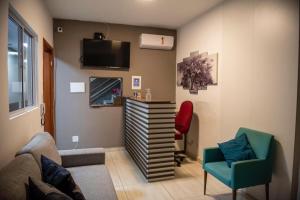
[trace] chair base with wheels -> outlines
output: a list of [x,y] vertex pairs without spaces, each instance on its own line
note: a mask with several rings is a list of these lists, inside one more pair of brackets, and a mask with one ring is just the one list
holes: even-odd
[[175,140],[182,140],[183,138],[184,142],[184,149],[182,150],[175,151],[175,161],[177,166],[180,167],[181,165],[181,164],[187,156],[186,153],[187,140],[187,136],[186,134],[184,135],[181,134],[176,132],[175,136]]

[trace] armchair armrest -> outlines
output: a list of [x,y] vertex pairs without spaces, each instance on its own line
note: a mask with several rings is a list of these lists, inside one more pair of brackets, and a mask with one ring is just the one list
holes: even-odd
[[233,189],[243,188],[246,187],[263,184],[268,183],[271,181],[272,175],[272,170],[270,165],[267,160],[257,159],[254,159],[250,160],[240,161],[232,163],[232,175],[231,180],[232,180],[231,184]]
[[59,153],[62,159],[62,166],[66,167],[70,167],[83,166],[90,165],[105,164],[105,150],[102,148],[90,148],[86,149],[81,149],[63,150],[59,150]]
[[213,162],[224,161],[224,157],[221,151],[218,147],[214,147],[210,148],[205,148],[203,152],[203,167],[205,163]]

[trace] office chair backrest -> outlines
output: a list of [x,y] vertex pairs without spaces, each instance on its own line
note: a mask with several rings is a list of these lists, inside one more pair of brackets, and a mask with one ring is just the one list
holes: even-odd
[[181,105],[178,114],[176,115],[175,122],[175,126],[176,130],[177,130],[182,134],[187,134],[189,130],[192,118],[193,112],[193,103],[190,101],[184,101]]
[[240,127],[236,135],[236,137],[237,137],[244,133],[246,134],[249,142],[255,153],[257,158],[260,159],[266,159],[270,158],[272,152],[272,148],[274,137],[273,135],[263,132],[249,129]]

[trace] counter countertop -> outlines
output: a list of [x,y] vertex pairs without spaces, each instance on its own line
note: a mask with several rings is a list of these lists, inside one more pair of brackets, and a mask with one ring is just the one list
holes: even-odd
[[163,104],[161,103],[175,104],[175,102],[170,100],[166,100],[154,99],[150,101],[146,101],[146,99],[137,99],[132,97],[128,97],[128,99],[135,101],[142,102],[140,103],[155,104]]

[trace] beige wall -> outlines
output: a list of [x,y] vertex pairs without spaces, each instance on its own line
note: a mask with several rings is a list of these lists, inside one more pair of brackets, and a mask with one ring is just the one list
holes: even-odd
[[[273,179],[271,186],[271,199],[288,199],[291,187],[295,130],[297,90],[298,52],[299,30],[299,23],[298,2],[290,0],[284,1],[234,0],[225,2],[195,19],[178,30],[177,57],[177,63],[194,51],[199,50],[200,52],[219,53],[219,86],[209,86],[207,90],[199,91],[199,95],[190,95],[188,91],[177,87],[176,92],[177,105],[188,98],[194,102],[195,110],[199,123],[199,131],[192,134],[199,134],[199,141],[189,141],[190,144],[199,142],[199,155],[202,160],[202,150],[206,147],[215,146],[219,142],[233,138],[238,128],[242,126],[272,133],[278,142],[276,150],[276,160]],[[263,199],[263,187],[255,187],[250,189],[251,193],[259,199]]]
[[0,98],[0,168],[9,162],[13,158],[16,151],[23,145],[37,132],[43,130],[43,128],[40,124],[39,108],[38,107],[31,111],[13,119],[10,119],[8,108],[8,86],[7,79],[8,75],[7,66],[7,40],[8,12],[9,4],[11,4],[23,18],[28,23],[38,36],[38,90],[38,98],[39,100],[37,106],[42,100],[42,66],[43,62],[42,59],[43,37],[51,44],[53,44],[53,33],[52,29],[53,25],[52,19],[47,9],[42,1],[36,0],[29,0],[25,1],[21,0],[2,0],[0,3],[0,25],[1,29],[0,36],[0,89],[1,93]]
[[[58,148],[63,149],[71,149],[75,146],[72,142],[72,136],[79,136],[79,143],[78,148],[97,147],[108,147],[123,146],[123,111],[122,107],[112,107],[90,108],[89,103],[89,76],[110,77],[123,77],[123,96],[132,96],[133,92],[131,89],[131,75],[142,75],[142,93],[145,94],[145,89],[150,87],[153,99],[160,99],[175,100],[175,73],[176,47],[170,51],[160,50],[143,49],[139,48],[139,37],[141,33],[147,33],[169,35],[176,37],[176,30],[172,30],[146,27],[103,23],[55,19],[54,22],[54,29],[59,26],[63,27],[63,33],[54,32],[55,61],[56,71],[56,136]],[[104,70],[86,69],[82,68],[80,63],[81,49],[80,45],[83,38],[93,38],[94,32],[102,32],[106,35],[107,39],[113,40],[128,41],[131,43],[130,52],[130,67],[129,71]],[[69,88],[70,82],[85,82],[86,86],[86,92],[77,94],[71,93]]]

